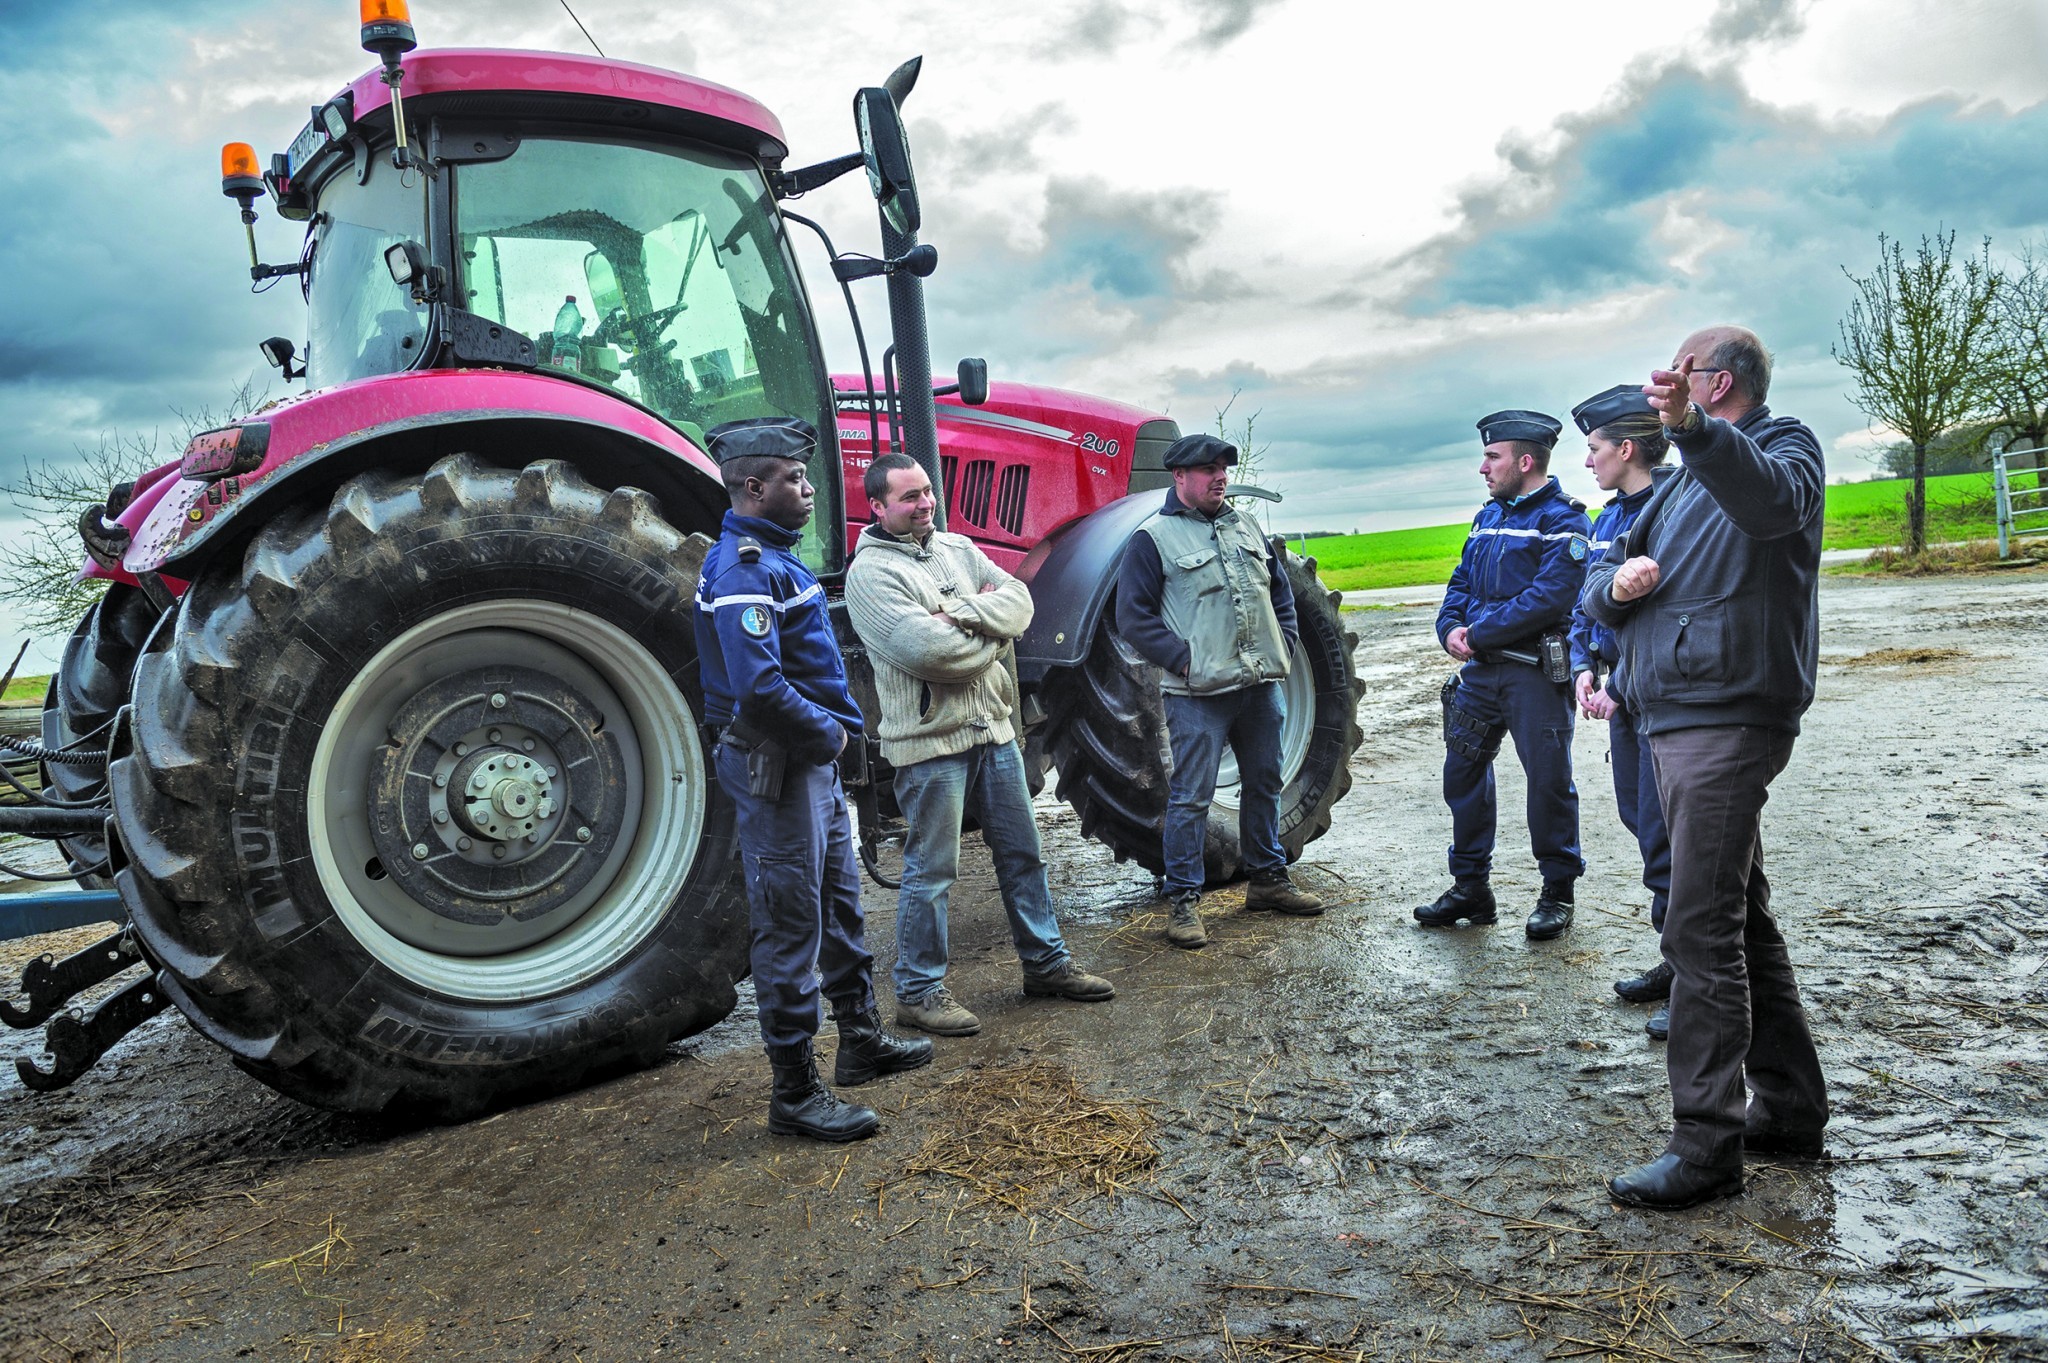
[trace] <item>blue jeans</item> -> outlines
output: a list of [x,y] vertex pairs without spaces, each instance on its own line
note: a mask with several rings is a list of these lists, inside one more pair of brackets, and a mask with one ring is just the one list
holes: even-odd
[[789,760],[780,794],[774,800],[750,795],[746,755],[721,742],[713,751],[717,780],[735,804],[751,929],[750,959],[762,1036],[767,1046],[785,1046],[814,1037],[820,1024],[820,974],[825,995],[839,1009],[856,1012],[872,1007],[872,958],[865,945],[859,875],[838,767]]
[[1200,890],[1207,880],[1204,854],[1208,820],[1224,743],[1228,742],[1236,755],[1241,781],[1239,820],[1243,864],[1254,878],[1284,873],[1287,859],[1279,839],[1278,807],[1282,786],[1280,740],[1282,713],[1279,682],[1271,682],[1214,695],[1190,697],[1167,692],[1163,697],[1173,760],[1163,832],[1166,890],[1169,896]]
[[1037,974],[1052,973],[1070,958],[1052,909],[1040,840],[1018,744],[980,744],[965,751],[896,768],[894,794],[908,826],[897,918],[897,958],[891,975],[897,999],[914,1005],[943,982],[948,962],[948,900],[957,875],[963,818],[971,812],[991,853],[1014,944],[1025,970]]

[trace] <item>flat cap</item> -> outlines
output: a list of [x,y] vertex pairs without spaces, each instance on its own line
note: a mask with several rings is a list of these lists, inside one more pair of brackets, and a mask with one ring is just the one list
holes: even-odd
[[1573,408],[1571,415],[1579,430],[1586,435],[1613,421],[1630,414],[1647,414],[1653,411],[1648,398],[1637,384],[1619,384],[1587,399]]
[[714,426],[705,435],[707,449],[714,461],[720,464],[739,458],[766,457],[807,460],[818,445],[818,432],[810,423],[794,417],[774,416],[734,420]]
[[1162,466],[1167,469],[1194,467],[1215,463],[1234,466],[1239,462],[1239,452],[1236,446],[1214,435],[1199,433],[1183,436],[1168,447],[1162,457]]
[[1547,414],[1526,409],[1507,409],[1487,415],[1477,423],[1483,446],[1503,441],[1517,440],[1532,442],[1548,448],[1553,447],[1562,428],[1562,423]]

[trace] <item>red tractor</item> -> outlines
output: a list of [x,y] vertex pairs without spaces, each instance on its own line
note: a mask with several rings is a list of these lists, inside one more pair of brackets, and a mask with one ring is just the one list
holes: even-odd
[[[917,241],[917,195],[898,112],[915,64],[855,99],[861,151],[791,171],[777,118],[744,94],[663,70],[554,52],[418,51],[398,0],[364,0],[364,42],[383,63],[333,96],[266,170],[238,143],[224,155],[224,187],[251,224],[259,195],[307,232],[294,264],[250,266],[253,278],[295,278],[307,301],[306,349],[272,339],[264,351],[308,390],[194,439],[179,460],[118,489],[82,527],[91,574],[111,585],[70,639],[45,709],[46,835],[58,836],[82,882],[117,888],[128,923],[93,952],[43,969],[44,1008],[3,1010],[10,1021],[56,1011],[48,996],[139,965],[148,972],[50,1045],[56,1069],[20,1068],[36,1088],[68,1083],[128,1028],[170,1002],[250,1073],[296,1099],[347,1111],[405,1107],[448,1118],[644,1063],[730,1012],[748,957],[732,808],[708,774],[690,614],[699,565],[727,502],[701,433],[733,417],[795,414],[825,433],[806,557],[834,592],[864,513],[843,492],[880,445],[902,448],[928,466],[950,521],[1032,584],[1038,618],[1016,652],[1030,752],[1096,839],[1157,871],[1167,755],[1155,675],[1117,639],[1109,607],[1123,544],[1156,505],[1174,422],[1115,402],[988,381],[977,361],[934,390],[919,289],[937,258]],[[1326,829],[1358,739],[1351,643],[1310,562],[1287,555],[1304,631],[1286,698],[1284,836],[1291,855]],[[882,378],[829,374],[789,238],[789,198],[863,168],[881,208],[882,255],[832,257],[838,280],[886,275],[893,327]],[[870,856],[891,812],[880,758],[856,745],[845,766]],[[1216,877],[1237,871],[1228,771],[1211,842]],[[856,639],[842,631],[856,683],[867,677]]]

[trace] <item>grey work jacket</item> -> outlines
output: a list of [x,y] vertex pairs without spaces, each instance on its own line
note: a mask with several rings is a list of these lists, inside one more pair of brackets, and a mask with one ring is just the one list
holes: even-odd
[[1203,695],[1222,693],[1286,677],[1291,657],[1271,600],[1271,550],[1254,523],[1233,508],[1213,520],[1194,514],[1156,514],[1142,525],[1158,552],[1164,579],[1160,613],[1167,628],[1190,645],[1188,676],[1164,675],[1161,689],[1172,694]]

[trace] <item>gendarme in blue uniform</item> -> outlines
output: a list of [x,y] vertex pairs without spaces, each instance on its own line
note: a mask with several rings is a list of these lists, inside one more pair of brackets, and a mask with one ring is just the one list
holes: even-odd
[[736,722],[788,750],[778,792],[764,796],[750,793],[749,751],[728,731],[715,748],[714,763],[721,786],[735,803],[752,933],[751,959],[762,1037],[771,1050],[809,1042],[820,1026],[819,986],[841,1018],[873,1008],[872,959],[865,946],[858,875],[846,804],[835,760],[843,741],[861,733],[862,718],[848,688],[821,584],[793,550],[801,535],[771,521],[729,512],[701,573],[696,627],[707,722],[722,729]]
[[[1635,715],[1627,705],[1617,669],[1621,655],[1617,636],[1607,625],[1591,617],[1582,606],[1575,606],[1569,636],[1573,677],[1590,670],[1605,678],[1606,689],[1618,706],[1609,718],[1610,758],[1618,812],[1626,828],[1636,839],[1644,861],[1643,883],[1651,893],[1652,929],[1661,932],[1669,898],[1670,850],[1668,834],[1657,794],[1648,748],[1637,731]],[[1652,484],[1632,494],[1618,495],[1609,501],[1594,522],[1588,563],[1598,561],[1634,524],[1673,468],[1661,465],[1651,469]]]
[[1449,852],[1450,871],[1460,882],[1489,876],[1497,819],[1492,762],[1502,730],[1511,734],[1527,777],[1527,814],[1532,847],[1545,883],[1574,881],[1585,870],[1578,848],[1578,799],[1569,762],[1574,710],[1569,685],[1549,682],[1539,667],[1500,659],[1496,649],[1538,653],[1542,634],[1567,629],[1583,582],[1589,551],[1589,523],[1582,507],[1567,497],[1554,475],[1535,491],[1506,503],[1493,499],[1476,515],[1435,624],[1439,642],[1461,624],[1478,658],[1462,667],[1455,707],[1476,723],[1474,754],[1447,747],[1443,791],[1453,816],[1454,840]]

